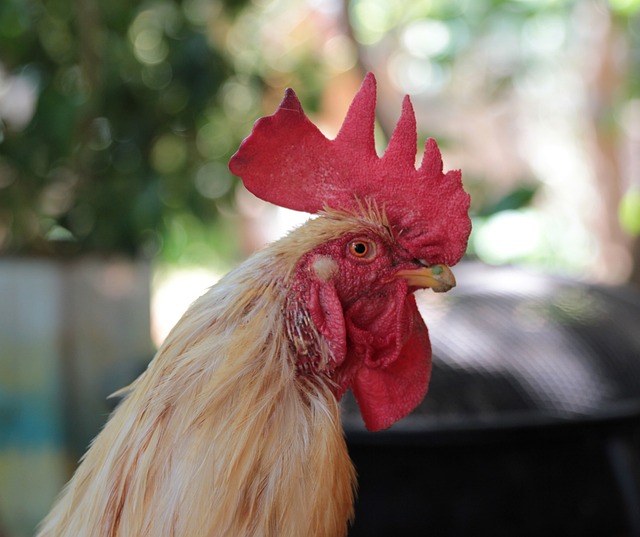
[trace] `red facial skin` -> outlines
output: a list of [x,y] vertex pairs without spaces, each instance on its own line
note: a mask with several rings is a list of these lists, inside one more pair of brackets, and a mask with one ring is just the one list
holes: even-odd
[[[405,280],[395,275],[399,270],[416,268],[416,261],[399,245],[386,240],[374,232],[344,236],[321,246],[302,257],[296,271],[291,291],[298,308],[306,309],[316,329],[326,340],[334,359],[322,369],[336,383],[332,390],[339,400],[347,389],[351,388],[359,405],[366,427],[373,431],[387,428],[413,410],[426,395],[431,369],[431,350],[427,329],[417,309],[411,288]],[[314,265],[321,258],[332,259],[337,268],[329,277],[317,274]],[[361,242],[367,244],[369,249],[367,255],[360,257],[351,250],[350,245]],[[305,360],[307,365],[319,355],[312,352]],[[311,362],[310,369],[316,372],[321,366]]]

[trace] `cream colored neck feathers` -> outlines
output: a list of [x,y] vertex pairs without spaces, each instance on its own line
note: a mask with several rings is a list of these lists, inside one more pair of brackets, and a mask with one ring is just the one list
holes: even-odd
[[310,222],[241,265],[197,301],[175,327],[144,374],[128,389],[129,393],[93,443],[72,480],[41,527],[38,537],[343,537],[352,512],[354,473],[343,437],[338,403],[323,381],[315,382],[296,374],[294,346],[285,319],[287,283],[301,253],[328,238],[349,230],[362,221],[341,214],[336,220],[326,216]]

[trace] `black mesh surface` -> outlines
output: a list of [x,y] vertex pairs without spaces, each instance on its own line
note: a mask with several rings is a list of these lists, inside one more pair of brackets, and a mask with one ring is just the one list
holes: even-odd
[[384,432],[366,433],[354,400],[349,396],[344,399],[344,419],[350,453],[360,479],[355,521],[349,537],[382,537],[436,535],[443,537],[640,537],[640,462],[635,454],[640,453],[640,295],[632,289],[603,287],[507,268],[490,268],[473,264],[454,268],[459,286],[443,296],[425,292],[417,300],[430,331],[434,354],[432,380],[426,399],[413,413]]

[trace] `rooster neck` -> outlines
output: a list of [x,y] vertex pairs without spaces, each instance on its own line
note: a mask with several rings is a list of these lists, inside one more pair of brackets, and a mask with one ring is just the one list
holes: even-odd
[[290,266],[279,252],[267,249],[244,263],[194,303],[172,331],[145,373],[138,379],[85,456],[83,462],[39,532],[39,537],[126,537],[177,537],[200,536],[295,537],[302,535],[324,537],[344,535],[352,511],[354,474],[342,433],[338,402],[324,383],[310,382],[296,372],[297,355],[288,336],[286,307]]

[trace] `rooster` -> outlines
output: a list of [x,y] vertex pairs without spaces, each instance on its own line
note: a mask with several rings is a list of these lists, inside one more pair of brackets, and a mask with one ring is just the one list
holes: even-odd
[[426,394],[431,368],[431,351],[427,329],[416,307],[413,292],[426,287],[441,293],[456,285],[450,267],[463,257],[470,231],[469,198],[462,188],[460,171],[443,173],[441,156],[435,141],[428,139],[420,168],[416,169],[416,121],[409,96],[404,99],[401,116],[382,158],[377,156],[374,145],[376,86],[374,75],[368,74],[350,106],[337,138],[329,141],[307,118],[294,92],[289,89],[274,115],[260,119],[230,161],[230,168],[256,196],[281,206],[319,215],[246,260],[194,303],[175,326],[144,373],[126,389],[126,396],[87,451],[76,473],[39,529],[38,537],[344,537],[352,514],[356,480],[342,431],[339,401],[348,388],[353,391],[367,429],[375,431],[387,428],[413,410]]

